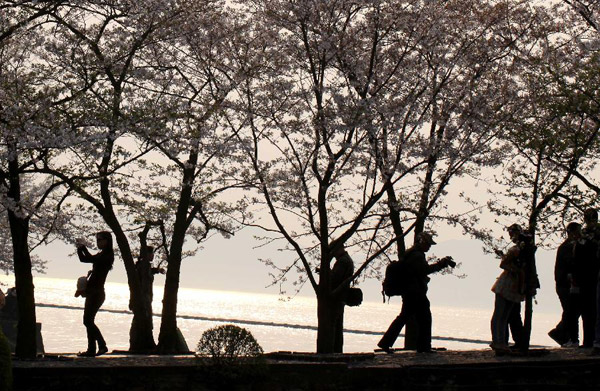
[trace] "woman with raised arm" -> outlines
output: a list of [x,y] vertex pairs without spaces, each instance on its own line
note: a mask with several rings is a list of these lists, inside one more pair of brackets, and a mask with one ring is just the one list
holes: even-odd
[[92,255],[80,240],[77,244],[77,253],[81,262],[93,264],[85,291],[85,304],[83,320],[87,332],[88,346],[87,351],[79,353],[78,356],[89,357],[100,356],[108,351],[106,343],[99,329],[95,323],[95,317],[105,299],[105,294],[104,285],[109,271],[113,268],[114,256],[112,237],[111,233],[107,231],[101,231],[96,234],[97,244],[97,248],[101,251],[96,254]]

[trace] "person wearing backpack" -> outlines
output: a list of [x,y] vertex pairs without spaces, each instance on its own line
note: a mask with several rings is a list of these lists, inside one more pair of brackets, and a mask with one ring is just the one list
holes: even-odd
[[430,279],[428,275],[448,267],[455,267],[456,263],[449,257],[445,257],[439,261],[432,264],[427,263],[425,253],[429,251],[432,245],[436,244],[431,234],[426,232],[422,232],[416,235],[414,246],[407,250],[400,262],[403,263],[402,271],[405,275],[401,278],[403,286],[399,291],[402,298],[402,308],[400,313],[391,324],[377,345],[381,349],[387,353],[393,353],[392,347],[404,326],[411,317],[415,315],[419,329],[417,344],[417,352],[426,353],[431,353],[431,337],[432,317],[430,309],[430,303],[427,297],[428,283]]

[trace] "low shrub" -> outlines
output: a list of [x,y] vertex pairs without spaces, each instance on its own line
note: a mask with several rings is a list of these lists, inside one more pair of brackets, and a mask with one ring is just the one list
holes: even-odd
[[262,356],[263,350],[251,333],[245,329],[234,325],[228,324],[206,330],[202,335],[197,346],[197,355],[201,357],[211,357],[216,363],[233,363],[242,358],[247,359],[241,361],[253,361],[250,359],[256,359]]

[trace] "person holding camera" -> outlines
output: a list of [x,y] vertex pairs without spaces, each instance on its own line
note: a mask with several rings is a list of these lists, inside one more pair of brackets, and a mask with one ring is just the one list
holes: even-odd
[[[495,253],[501,257],[500,269],[504,269],[497,279],[491,289],[495,294],[495,299],[494,310],[491,321],[492,342],[490,346],[497,353],[509,352],[508,343],[508,323],[511,316],[515,316],[516,312],[520,310],[520,303],[525,300],[525,265],[521,257],[525,243],[523,229],[517,224],[513,224],[507,228],[509,236],[514,245],[507,250],[506,254],[497,249]],[[512,330],[516,341],[520,338],[521,330]]]
[[[107,231],[101,231],[96,234],[97,248],[101,251],[96,254],[92,255],[84,244],[82,239],[77,241],[77,253],[81,262],[92,264],[92,269],[90,273],[85,291],[85,304],[84,309],[83,322],[86,328],[88,344],[87,350],[78,354],[78,356],[89,357],[99,356],[108,352],[106,343],[99,329],[95,323],[95,317],[105,299],[105,292],[104,287],[108,272],[112,269],[114,261],[114,255],[112,237],[111,233]],[[96,343],[99,348],[96,350]]]
[[401,262],[405,262],[406,282],[402,295],[402,308],[400,313],[391,324],[377,345],[381,349],[387,353],[392,353],[392,347],[404,326],[411,317],[415,316],[419,328],[417,344],[417,352],[426,353],[432,353],[431,338],[432,318],[429,301],[427,297],[429,274],[439,271],[447,267],[455,267],[456,263],[448,256],[430,265],[426,259],[425,253],[429,251],[432,245],[436,244],[431,234],[426,232],[422,232],[416,235],[414,246],[407,250]]

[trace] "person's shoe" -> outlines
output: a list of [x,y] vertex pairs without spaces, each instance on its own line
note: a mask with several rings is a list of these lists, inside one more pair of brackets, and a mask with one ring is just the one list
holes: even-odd
[[79,357],[95,357],[96,355],[96,353],[91,351],[83,351],[85,352],[80,352],[76,355]]
[[417,353],[431,354],[435,354],[439,353],[435,350],[431,349],[425,349],[421,350],[417,350]]
[[579,343],[574,341],[570,341],[561,345],[561,347],[566,348],[575,348],[579,347]]
[[496,356],[502,356],[508,354],[510,354],[511,351],[507,344],[496,343],[492,342],[490,345]]
[[95,356],[99,356],[104,354],[108,352],[108,348],[105,346],[101,347],[100,348],[99,346],[98,351],[95,355]]
[[388,354],[392,354],[394,353],[391,347],[389,346],[383,345],[380,341],[377,345],[378,347],[386,353]]
[[[514,352],[524,351],[527,350],[524,346],[522,346],[519,344],[514,344],[516,345],[509,346],[508,349],[509,351]],[[502,347],[501,348],[502,350]]]

